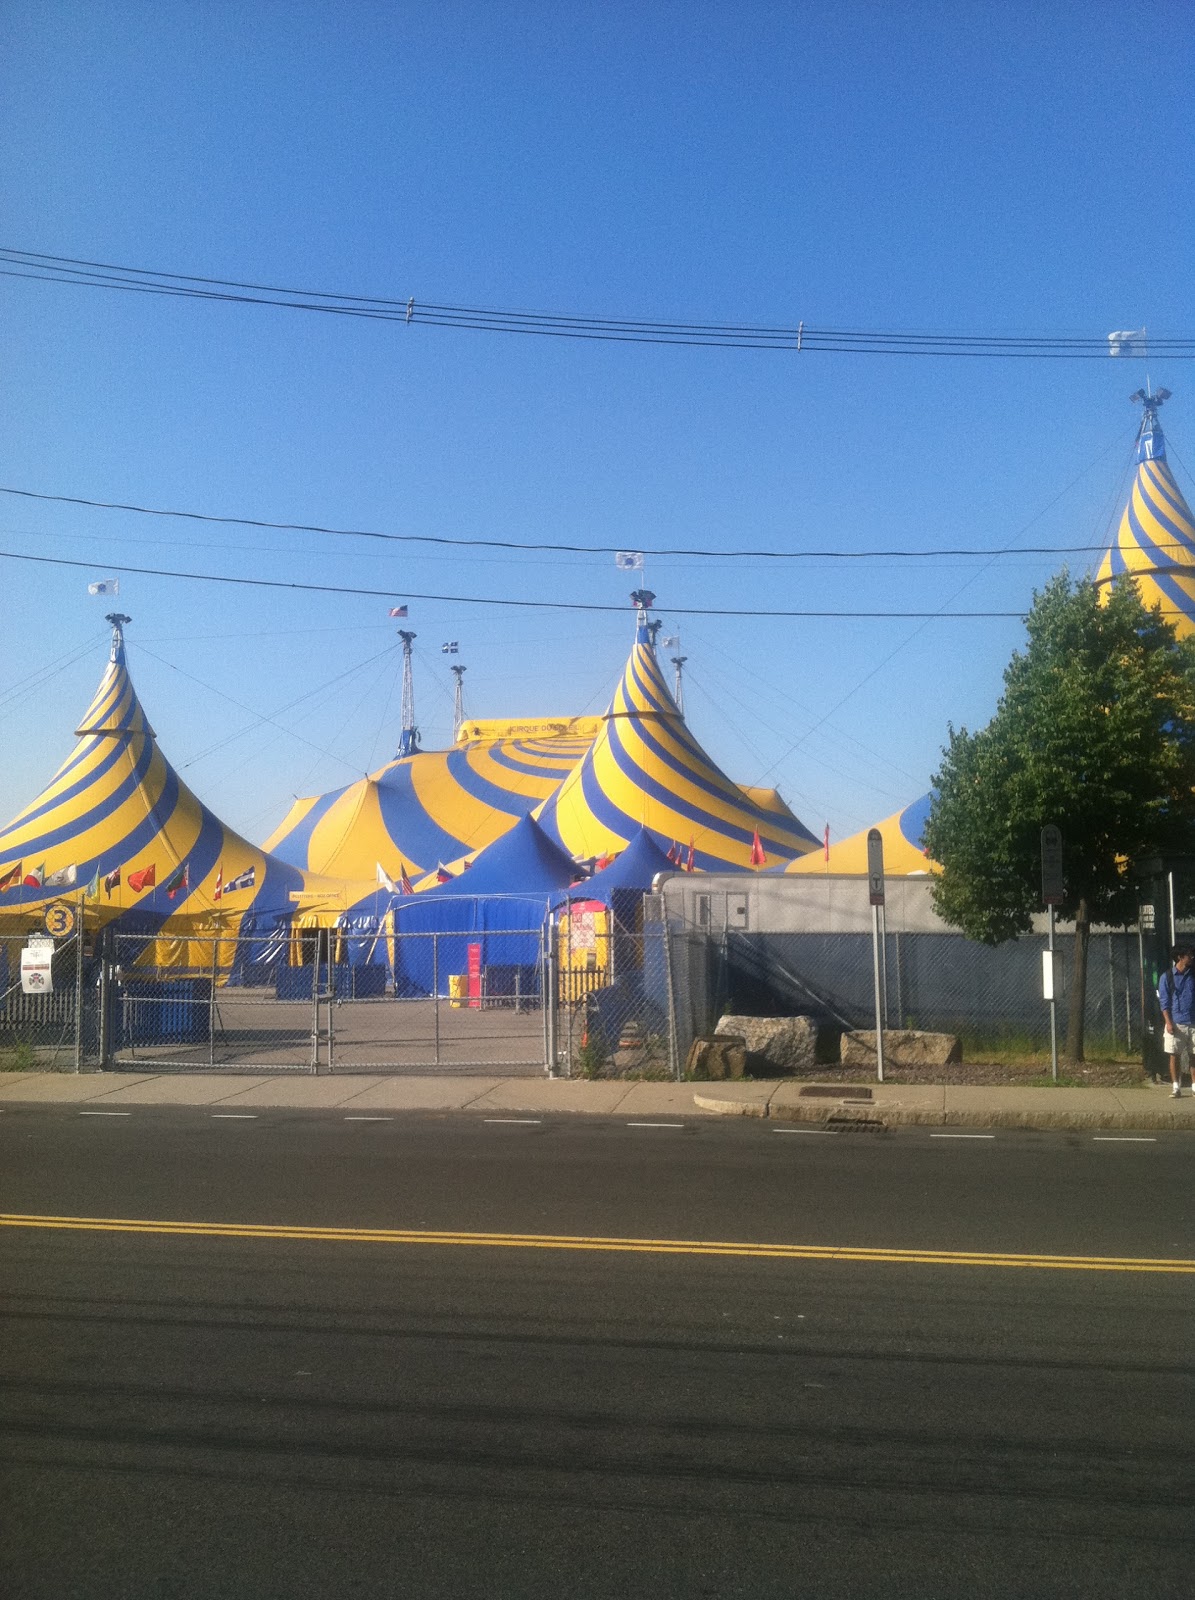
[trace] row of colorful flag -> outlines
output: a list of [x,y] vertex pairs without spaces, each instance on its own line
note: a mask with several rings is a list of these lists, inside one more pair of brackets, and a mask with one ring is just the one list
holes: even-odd
[[[0,874],[0,893],[21,888],[49,889],[74,887],[78,881],[78,867],[73,864],[46,875],[44,863],[26,871],[21,861]],[[227,894],[254,888],[256,883],[256,866],[251,866],[224,884],[222,867],[218,870],[213,895],[217,901]],[[101,876],[98,867],[83,891],[88,898],[98,899],[102,888],[105,898],[109,900],[122,883],[122,868]],[[129,871],[123,881],[136,895],[157,886],[156,863]],[[189,863],[182,863],[161,885],[170,900],[190,889]]]

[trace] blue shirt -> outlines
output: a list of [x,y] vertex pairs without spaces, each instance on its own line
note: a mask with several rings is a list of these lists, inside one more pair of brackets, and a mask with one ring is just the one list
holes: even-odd
[[1170,1012],[1172,1021],[1176,1024],[1190,1025],[1195,1022],[1195,969],[1190,968],[1182,974],[1173,968],[1168,968],[1161,976],[1158,987],[1158,997],[1162,1010]]

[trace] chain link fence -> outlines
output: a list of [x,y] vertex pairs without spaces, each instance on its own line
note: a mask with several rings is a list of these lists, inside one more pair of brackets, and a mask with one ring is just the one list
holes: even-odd
[[[800,930],[708,925],[677,915],[674,904],[668,922],[676,1058],[683,1064],[693,1040],[712,1031],[720,1015],[807,1015],[816,1019],[826,1060],[834,1059],[841,1032],[875,1029],[875,957],[872,934],[859,928]],[[885,1027],[949,1033],[959,1037],[965,1062],[1017,1051],[1030,1054],[1050,1048],[1049,1008],[1043,997],[1043,953],[1048,949],[1047,935],[1034,933],[990,948],[939,925],[929,932],[919,911],[904,917],[899,903],[895,917],[889,906],[880,947],[880,991]],[[1090,935],[1085,1002],[1087,1054],[1131,1057],[1141,1049],[1143,1005],[1141,954],[1137,932],[1098,930]],[[1073,965],[1074,933],[1056,935],[1055,985],[1060,1023],[1065,1026]],[[751,920],[745,899],[742,920]]]

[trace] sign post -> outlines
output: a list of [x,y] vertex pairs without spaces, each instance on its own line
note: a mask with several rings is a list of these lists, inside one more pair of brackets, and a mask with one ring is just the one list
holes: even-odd
[[881,979],[880,932],[880,909],[885,905],[885,890],[882,836],[877,828],[871,828],[867,836],[867,852],[870,902],[872,909],[873,933],[873,959],[877,1064],[877,1081],[884,1082],[883,1007],[883,995]]
[[1041,839],[1042,900],[1049,910],[1049,937],[1048,950],[1043,956],[1043,991],[1050,1008],[1051,1062],[1053,1083],[1058,1083],[1057,1012],[1055,993],[1055,926],[1056,908],[1065,898],[1062,837],[1059,828],[1053,824],[1042,827]]

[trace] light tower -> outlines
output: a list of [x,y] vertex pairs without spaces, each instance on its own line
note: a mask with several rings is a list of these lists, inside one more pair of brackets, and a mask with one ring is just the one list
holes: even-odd
[[669,657],[675,669],[674,692],[674,699],[678,709],[683,715],[684,707],[682,669],[688,659],[685,655],[679,654]]
[[463,665],[453,665],[450,669],[455,678],[453,721],[453,740],[455,745],[464,721],[463,694],[463,676],[467,668]]
[[[1152,392],[1147,379],[1146,388],[1137,390],[1130,398],[1132,402],[1143,404],[1142,422],[1138,434],[1138,461],[1154,458],[1155,452],[1154,434],[1156,430],[1160,442],[1161,434],[1158,422],[1158,410],[1165,401],[1171,397],[1171,392],[1164,388]],[[1161,457],[1165,452],[1160,448],[1157,453]]]
[[114,612],[105,615],[105,619],[111,624],[113,631],[110,660],[114,662],[123,662],[123,626],[129,623],[132,619],[128,615]]
[[419,732],[414,719],[414,704],[412,662],[412,646],[417,636],[413,631],[399,629],[398,634],[402,642],[403,658],[403,670],[401,712],[402,725],[397,753],[399,758],[413,755],[419,751]]

